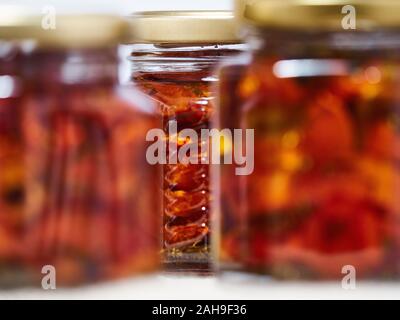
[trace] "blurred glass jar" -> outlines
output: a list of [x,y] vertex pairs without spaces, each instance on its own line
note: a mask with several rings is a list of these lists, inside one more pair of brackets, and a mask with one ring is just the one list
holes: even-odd
[[[353,6],[348,6],[346,1],[287,1],[258,0],[254,1],[238,1],[238,8],[244,12],[242,22],[251,50],[251,54],[221,68],[219,128],[255,128],[255,171],[249,176],[236,177],[230,165],[222,166],[221,179],[222,238],[221,245],[221,258],[226,268],[238,267],[247,271],[270,274],[280,278],[315,279],[340,278],[352,270],[361,278],[398,278],[400,273],[400,203],[397,195],[400,191],[399,151],[400,55],[400,5],[395,1],[352,1]],[[346,30],[353,27],[354,9],[356,13],[356,29]]]
[[7,19],[0,20],[0,241],[0,280],[1,285],[40,284],[42,267],[48,264],[55,267],[57,284],[68,285],[120,277],[157,269],[158,263],[158,213],[156,174],[155,169],[146,162],[146,133],[155,126],[154,107],[150,100],[130,86],[118,85],[118,68],[117,45],[127,31],[127,24],[116,17],[99,15],[56,16],[56,29],[43,30],[41,17],[6,11],[2,11],[0,15],[7,14]]
[[[223,59],[239,52],[243,49],[235,34],[235,26],[232,13],[225,11],[179,11],[177,12],[154,12],[140,13],[132,16],[133,34],[132,59],[133,65],[132,78],[139,87],[158,104],[161,125],[166,135],[167,143],[167,155],[173,153],[170,147],[175,137],[169,130],[171,123],[176,122],[178,135],[185,129],[193,129],[200,134],[201,129],[208,129],[215,105],[214,84],[218,81],[214,67]],[[165,268],[170,271],[179,271],[210,272],[213,268],[210,247],[211,226],[210,209],[211,193],[209,181],[211,167],[200,160],[208,154],[199,152],[199,164],[170,163],[163,165],[163,214],[164,219],[163,238]],[[174,147],[178,151],[192,142],[188,140],[182,141],[178,140]]]

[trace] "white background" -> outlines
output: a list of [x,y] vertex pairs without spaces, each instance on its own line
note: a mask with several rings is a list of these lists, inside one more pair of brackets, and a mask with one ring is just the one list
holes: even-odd
[[128,14],[133,11],[150,10],[207,10],[216,10],[231,9],[231,0],[0,0],[0,4],[15,4],[28,5],[39,10],[45,6],[51,5],[61,12],[94,12]]
[[265,277],[255,277],[229,274],[224,277],[176,277],[160,275],[129,279],[72,289],[59,289],[47,291],[39,289],[23,289],[8,291],[0,291],[0,299],[103,299],[180,300],[273,300],[296,299],[388,299],[400,300],[400,285],[393,283],[357,283],[355,290],[343,290],[340,281],[325,283],[312,282],[308,283],[284,282],[271,281]]
[[[111,299],[342,299],[400,299],[400,285],[388,283],[359,283],[356,290],[343,290],[340,282],[326,283],[302,283],[274,282],[264,278],[254,278],[246,276],[232,276],[221,278],[170,277],[161,275],[154,275],[146,277],[72,289],[59,289],[50,292],[39,289],[22,289],[7,291],[0,291],[0,299],[30,298],[35,299],[49,298],[62,299],[90,299],[94,298]],[[149,10],[185,10],[228,9],[232,8],[230,0],[110,0],[0,0],[0,4],[14,4],[28,5],[39,12],[44,6],[53,5],[59,13],[66,12],[82,13],[86,12],[115,13],[126,15],[134,11]]]

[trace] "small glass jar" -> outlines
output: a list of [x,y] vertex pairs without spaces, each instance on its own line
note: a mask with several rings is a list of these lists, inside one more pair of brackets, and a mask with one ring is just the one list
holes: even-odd
[[[251,52],[250,58],[223,66],[221,70],[219,127],[254,129],[254,172],[247,176],[235,176],[229,166],[223,166],[221,176],[222,203],[222,226],[221,257],[227,268],[237,266],[246,271],[268,274],[278,278],[315,279],[341,278],[350,273],[358,278],[400,278],[400,204],[398,196],[400,185],[399,157],[400,51],[400,4],[395,2],[352,1],[353,6],[347,6],[347,1],[298,1],[294,2],[259,0],[255,1],[241,1],[240,7],[245,8],[243,20]],[[347,29],[353,26],[352,11],[356,12],[356,29]]]
[[[156,171],[146,160],[146,133],[156,125],[155,108],[151,101],[131,85],[123,86],[118,83],[118,64],[117,45],[127,31],[127,24],[117,17],[97,15],[67,16],[58,15],[56,30],[41,29],[41,17],[18,15],[10,25],[0,25],[0,38],[10,39],[0,43],[0,82],[14,88],[5,94],[5,86],[1,87],[0,106],[0,278],[2,285],[30,284],[40,286],[41,280],[50,269],[41,269],[49,265],[55,267],[56,285],[75,285],[93,281],[111,279],[158,269],[158,213]],[[4,54],[9,43],[16,45],[18,55]],[[12,57],[18,57],[18,63],[13,64]]]
[[8,273],[11,266],[1,262],[10,262],[18,259],[18,253],[21,247],[20,239],[23,216],[24,194],[24,156],[22,132],[21,119],[22,115],[21,108],[21,67],[20,69],[21,55],[18,46],[11,42],[0,39],[0,274]]
[[[209,129],[211,117],[215,110],[215,96],[213,90],[214,85],[218,80],[214,69],[222,59],[237,54],[243,47],[236,38],[232,12],[206,11],[193,12],[183,11],[181,12],[156,12],[140,13],[132,17],[134,29],[134,41],[131,58],[133,63],[132,78],[139,87],[158,104],[158,110],[160,114],[160,127],[164,130],[168,144],[166,154],[174,152],[169,148],[175,136],[169,131],[171,123],[176,123],[178,135],[183,129],[194,129],[198,134],[203,129]],[[213,268],[210,247],[211,227],[210,208],[212,198],[210,186],[210,164],[183,164],[178,160],[176,164],[169,162],[162,165],[163,195],[163,249],[164,263],[166,271],[211,272]],[[177,152],[191,141],[178,141],[176,146]],[[199,153],[199,158],[208,155]]]

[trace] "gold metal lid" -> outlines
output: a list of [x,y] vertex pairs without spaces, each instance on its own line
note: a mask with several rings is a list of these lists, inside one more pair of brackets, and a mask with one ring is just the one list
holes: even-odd
[[350,13],[349,6],[352,6],[355,10],[356,30],[366,30],[384,28],[396,28],[400,27],[400,0],[284,0],[236,0],[235,11],[241,21],[248,24],[263,27],[294,29],[335,30],[344,30],[342,22],[346,15]]
[[135,13],[130,16],[131,26],[131,30],[130,43],[150,43],[161,44],[165,43],[176,44],[188,43],[192,44],[201,43],[238,43],[238,40],[233,12],[229,11],[151,11]]
[[2,8],[0,5],[0,40],[31,40],[40,47],[49,48],[92,48],[113,46],[124,40],[128,30],[128,23],[123,19],[116,16],[108,15],[56,15],[52,21],[50,16],[35,14],[21,8],[12,7]]

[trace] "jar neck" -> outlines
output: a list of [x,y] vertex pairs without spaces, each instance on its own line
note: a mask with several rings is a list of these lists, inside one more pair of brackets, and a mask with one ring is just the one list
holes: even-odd
[[97,83],[98,84],[112,84],[118,81],[118,57],[116,49],[71,49],[55,51],[36,50],[24,56],[24,77],[29,81],[39,82],[49,84],[77,85]]
[[383,54],[400,50],[400,32],[396,30],[364,31],[317,31],[270,29],[268,30],[260,28],[246,29],[246,38],[250,49],[254,52],[268,52],[269,55],[274,55],[288,57],[302,57],[300,56],[313,57],[335,55],[341,56],[362,54],[365,55],[373,55],[377,53]]
[[228,44],[188,45],[167,44],[163,45],[143,44],[136,44],[132,46],[132,52],[130,57],[133,72],[149,73],[166,72],[164,73],[172,72],[176,73],[212,71],[217,63],[225,58],[236,54],[242,51],[245,45],[240,44]]

